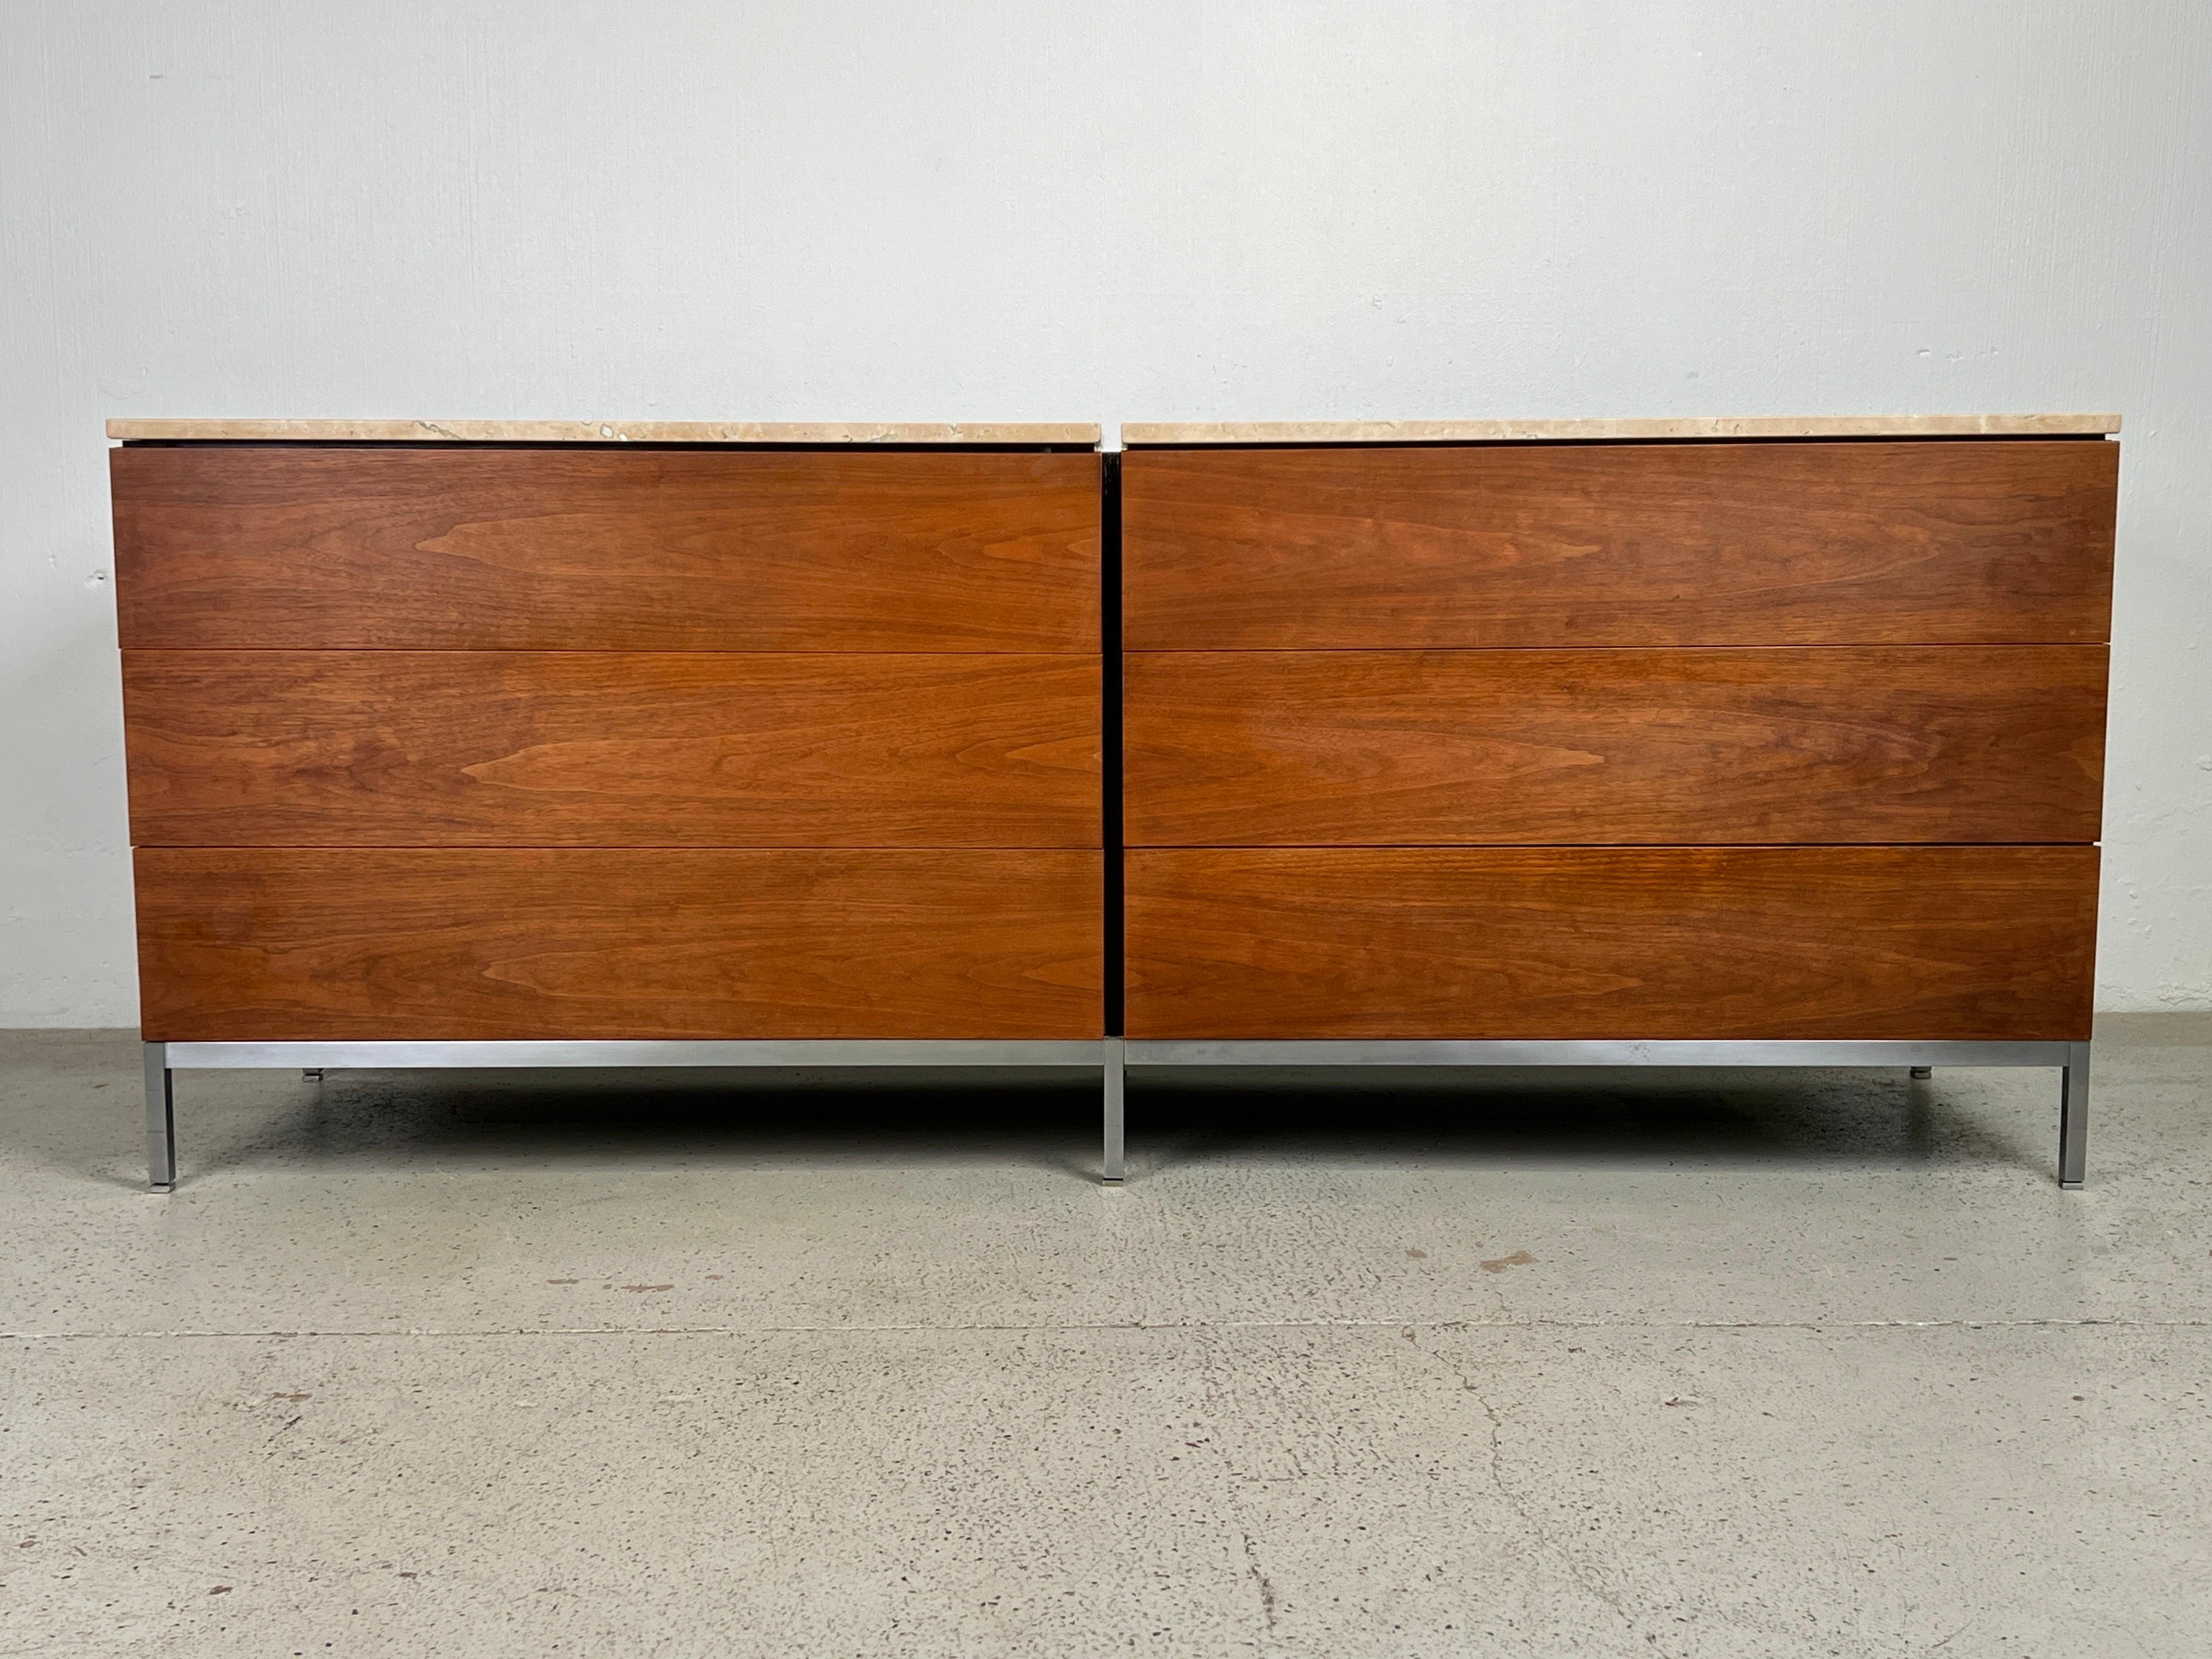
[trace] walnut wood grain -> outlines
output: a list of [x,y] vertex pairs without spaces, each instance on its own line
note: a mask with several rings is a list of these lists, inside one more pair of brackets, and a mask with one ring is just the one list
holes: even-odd
[[1096,847],[1101,843],[1099,660],[1069,655],[205,651],[125,651],[123,658],[133,841],[137,845],[592,845],[976,847]]
[[2100,818],[2106,647],[2037,646],[1532,651],[1132,653],[1124,658],[1124,815],[1130,845],[2094,842]]
[[2099,853],[2091,847],[1899,848],[1159,849],[1127,854],[1127,1034],[1133,1038],[1261,1038],[2086,1040],[2089,1035]]
[[125,647],[1095,652],[1099,648],[1100,461],[1096,454],[422,448],[356,449],[242,445],[111,451],[120,634]]
[[2090,439],[2052,440],[1580,445],[1132,452],[1121,463],[1125,641],[1128,648],[1251,649],[1859,643],[2095,643],[2108,638],[2118,447]]
[[989,852],[154,848],[136,852],[143,1031],[148,1041],[487,1040],[677,1038],[1093,1038],[1103,1034],[1101,854],[1086,851]]

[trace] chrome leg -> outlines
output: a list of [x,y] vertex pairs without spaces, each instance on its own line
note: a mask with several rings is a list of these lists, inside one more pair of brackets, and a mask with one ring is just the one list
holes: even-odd
[[2085,1180],[2090,1073],[2091,1043],[2081,1042],[2068,1044],[2068,1058],[2062,1073],[2063,1088],[2059,1160],[2060,1183],[2063,1188],[2079,1191]]
[[1103,1181],[1120,1183],[1125,1177],[1124,1105],[1125,1091],[1125,1039],[1109,1037],[1104,1042],[1103,1070]]
[[1911,1079],[1917,1081],[1929,1080],[1932,1077],[1932,1067],[1928,1066],[1914,1066],[1910,1067],[1909,1075]]
[[143,1047],[146,1092],[148,1162],[151,1190],[166,1193],[173,1189],[176,1170],[174,1142],[173,1073],[167,1065],[167,1048],[162,1043],[144,1043]]

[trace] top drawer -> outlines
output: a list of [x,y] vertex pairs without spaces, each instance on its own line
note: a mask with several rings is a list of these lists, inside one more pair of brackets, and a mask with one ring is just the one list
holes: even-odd
[[120,448],[111,453],[121,644],[145,647],[350,647],[1096,653],[1099,648],[1100,463],[1097,454],[966,452],[370,448],[224,445]]
[[2118,446],[2094,440],[1582,444],[1132,451],[1123,460],[1124,637],[1128,649],[1266,649],[1870,643],[2100,642],[2108,638]]

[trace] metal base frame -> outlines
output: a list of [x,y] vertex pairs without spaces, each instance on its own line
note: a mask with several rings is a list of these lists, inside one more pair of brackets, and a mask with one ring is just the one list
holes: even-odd
[[175,1185],[174,1072],[184,1069],[296,1069],[318,1082],[327,1069],[872,1067],[876,1066],[1097,1068],[1103,1076],[1105,1121],[1105,1180],[1121,1180],[1122,1045],[1120,1040],[655,1040],[507,1042],[182,1042],[143,1043],[149,1184],[155,1192],[169,1192]]
[[1915,1078],[1927,1077],[1934,1067],[2056,1067],[2063,1072],[2058,1170],[2061,1188],[2078,1191],[2085,1181],[2091,1043],[2084,1042],[1929,1042],[1886,1041],[1379,1040],[1130,1040],[1126,1044],[1126,1066],[1433,1066],[1907,1067]]
[[325,1069],[459,1069],[515,1067],[708,1067],[985,1066],[1100,1068],[1103,1105],[1103,1179],[1119,1183],[1125,1176],[1125,1071],[1127,1066],[1444,1066],[1907,1067],[1917,1079],[1936,1066],[1976,1067],[2049,1066],[2062,1070],[2059,1185],[2077,1191],[2085,1182],[2091,1048],[2089,1042],[1412,1040],[1132,1041],[1113,1038],[1072,1041],[932,1040],[180,1042],[144,1044],[149,1185],[157,1192],[170,1192],[176,1180],[173,1072],[181,1069],[297,1069],[318,1082]]

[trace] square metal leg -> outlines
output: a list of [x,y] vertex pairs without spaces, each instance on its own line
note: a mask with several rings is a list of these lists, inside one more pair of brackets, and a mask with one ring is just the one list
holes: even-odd
[[2085,1180],[2090,1075],[2091,1043],[2069,1043],[2068,1058],[2062,1073],[2063,1085],[2059,1158],[2060,1184],[2063,1189],[2080,1190]]
[[167,1065],[166,1044],[147,1043],[143,1045],[146,1093],[148,1162],[150,1189],[165,1194],[173,1189],[176,1176],[173,1073]]
[[1103,1181],[1120,1183],[1125,1177],[1124,1102],[1125,1098],[1125,1039],[1109,1037],[1105,1040],[1103,1060]]

